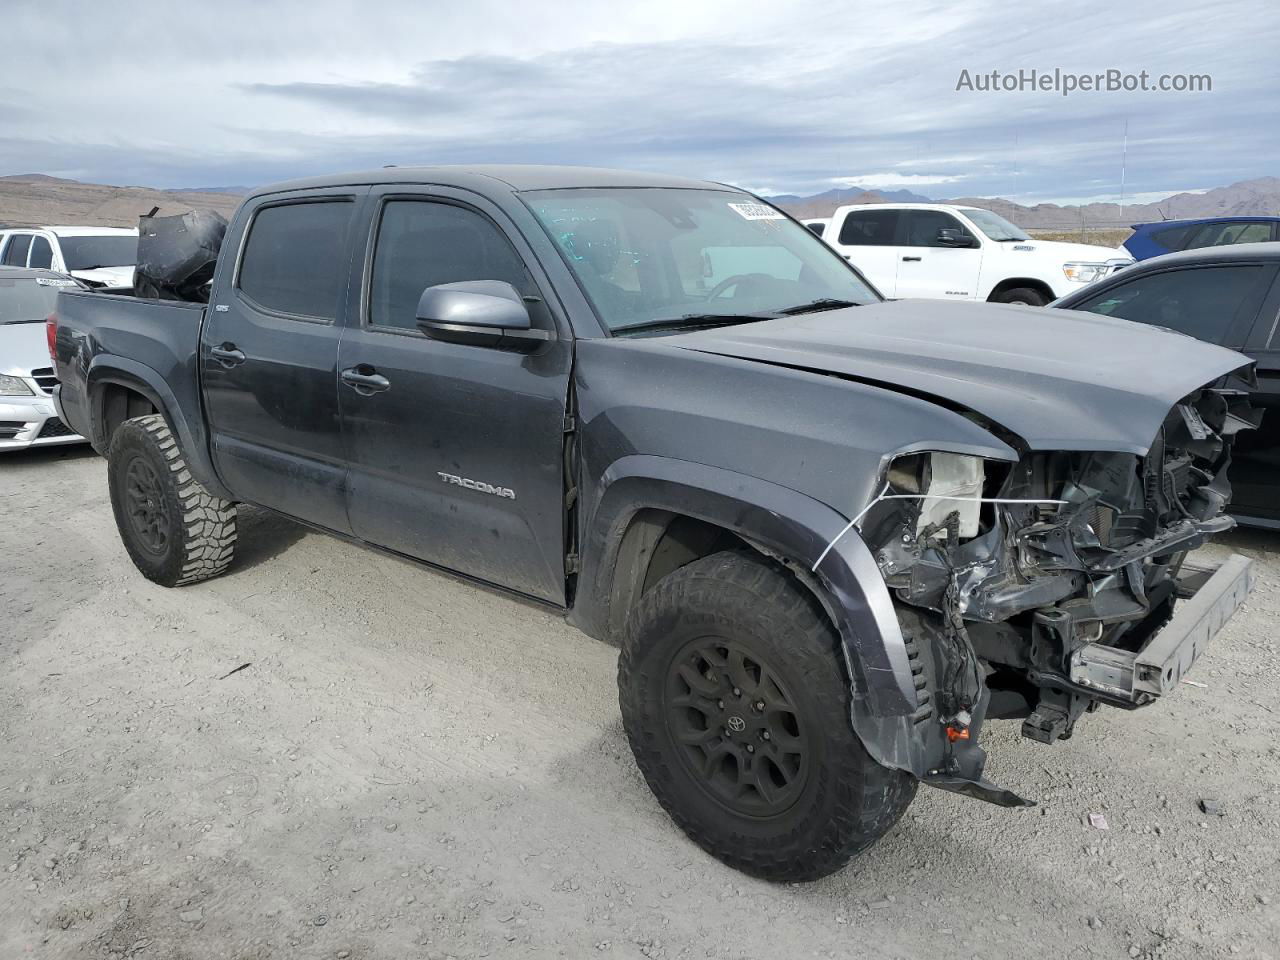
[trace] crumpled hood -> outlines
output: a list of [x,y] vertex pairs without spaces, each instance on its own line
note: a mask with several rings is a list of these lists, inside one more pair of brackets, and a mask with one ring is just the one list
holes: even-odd
[[117,266],[113,267],[102,267],[86,270],[71,270],[69,275],[91,283],[100,283],[110,287],[129,287],[133,285],[135,268],[131,266]]
[[1175,333],[1084,312],[981,303],[957,303],[933,300],[903,300],[665,337],[671,346],[848,377],[938,400],[976,412],[1020,436],[1030,449],[1115,451],[1145,455],[1172,406],[1191,392],[1251,362],[1243,355]]
[[46,325],[42,322],[0,324],[0,374],[28,377],[31,370],[51,366],[47,341]]

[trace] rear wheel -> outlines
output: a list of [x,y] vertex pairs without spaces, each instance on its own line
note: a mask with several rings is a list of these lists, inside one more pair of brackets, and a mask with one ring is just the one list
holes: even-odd
[[113,434],[108,459],[108,483],[114,515],[122,541],[134,564],[145,577],[165,586],[180,586],[209,579],[224,572],[232,560],[236,538],[236,504],[211,495],[192,477],[175,439],[162,415],[151,415],[125,421]]
[[990,298],[991,302],[1002,303],[1021,304],[1035,306],[1043,306],[1048,303],[1050,298],[1037,289],[1029,287],[1014,287],[995,294]]
[[915,795],[914,778],[874,763],[850,727],[848,682],[834,631],[807,591],[777,565],[747,553],[720,553],[697,561],[667,576],[641,599],[631,617],[619,667],[620,702],[626,731],[639,767],[662,806],[697,844],[732,867],[779,882],[816,879],[838,870],[892,827]]

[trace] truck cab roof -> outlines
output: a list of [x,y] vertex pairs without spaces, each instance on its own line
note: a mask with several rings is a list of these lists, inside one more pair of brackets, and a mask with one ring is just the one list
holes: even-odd
[[645,187],[651,188],[741,190],[723,184],[661,174],[616,169],[566,165],[500,164],[496,165],[451,165],[387,167],[366,171],[293,180],[261,187],[250,193],[250,197],[331,186],[358,186],[376,184],[435,184],[468,188],[484,186],[488,189],[515,192],[547,189]]

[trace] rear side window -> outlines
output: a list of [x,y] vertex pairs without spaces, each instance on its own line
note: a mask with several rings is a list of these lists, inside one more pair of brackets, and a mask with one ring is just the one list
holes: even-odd
[[11,236],[4,253],[2,264],[9,266],[26,266],[27,255],[31,240],[31,234],[16,234]]
[[1228,222],[1203,225],[1195,234],[1185,248],[1190,249],[1258,242],[1265,242],[1271,240],[1271,224],[1263,222]]
[[[390,200],[384,206],[377,237],[370,284],[369,323],[378,326],[415,330],[418,301],[427,286],[465,281],[492,280],[509,282],[522,296],[536,296],[535,286],[520,257],[497,226],[478,212],[452,204],[420,200]],[[536,324],[540,313],[535,309],[530,312]]]
[[894,245],[899,215],[898,211],[882,210],[868,210],[849,213],[842,224],[838,240],[838,244],[853,246],[885,246]]
[[42,236],[35,236],[31,244],[29,266],[33,268],[50,268],[52,264],[52,249],[48,240]]
[[1263,267],[1259,265],[1234,265],[1219,267],[1204,267],[1151,274],[1118,285],[1092,299],[1085,301],[1077,308],[1105,315],[1172,329],[1208,342],[1221,343],[1226,339],[1235,316],[1263,279]]
[[1190,233],[1197,229],[1195,226],[1179,226],[1155,230],[1149,235],[1152,241],[1167,251],[1176,251],[1182,249]]
[[240,267],[238,289],[257,305],[268,310],[295,316],[332,321],[338,316],[347,281],[346,239],[355,204],[347,199],[290,203],[266,207],[257,212],[250,227]]

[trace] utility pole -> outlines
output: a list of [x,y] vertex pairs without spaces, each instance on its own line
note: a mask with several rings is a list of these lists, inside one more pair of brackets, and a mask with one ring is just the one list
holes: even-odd
[[1124,125],[1120,182],[1119,217],[1121,222],[1118,226],[1123,226],[1124,214],[1125,185],[1127,154],[1128,121],[1126,117]]

